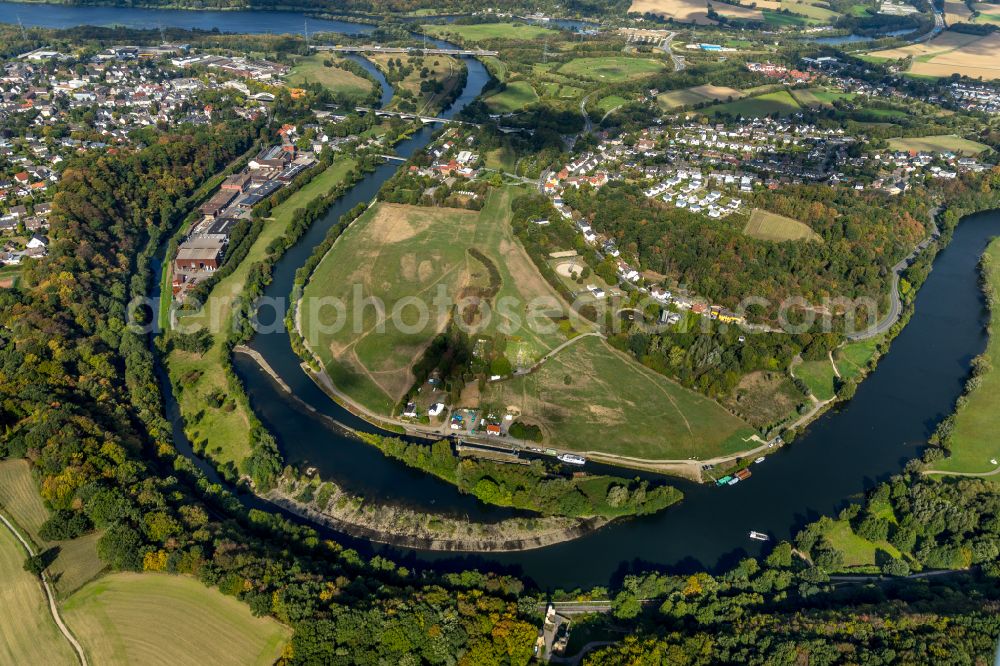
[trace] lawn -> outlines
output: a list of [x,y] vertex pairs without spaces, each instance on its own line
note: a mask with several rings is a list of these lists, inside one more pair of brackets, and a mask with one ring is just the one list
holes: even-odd
[[793,370],[795,376],[801,379],[807,385],[814,396],[821,401],[828,400],[835,396],[835,375],[833,366],[828,359],[805,361],[796,365]]
[[686,389],[610,347],[600,339],[592,336],[581,339],[544,363],[535,373],[488,384],[482,402],[520,412],[522,421],[539,425],[543,429],[545,443],[558,448],[584,452],[591,451],[648,459],[702,459],[752,448],[755,443],[743,441],[754,433],[745,423],[709,399]]
[[538,100],[538,96],[529,82],[525,81],[514,81],[507,84],[504,90],[485,99],[485,104],[493,113],[508,113],[520,110]]
[[23,569],[26,553],[22,546],[5,526],[0,526],[0,664],[63,664],[70,666],[78,663],[70,646],[58,630],[51,616],[45,596],[39,581]]
[[318,83],[332,92],[349,96],[355,99],[362,99],[368,95],[372,88],[372,82],[350,71],[336,67],[336,61],[332,67],[325,66],[323,61],[331,61],[330,56],[317,54],[303,58],[297,62],[291,71],[289,79],[290,84],[300,86],[306,83]]
[[422,30],[433,36],[446,39],[450,36],[457,37],[464,42],[480,42],[498,39],[511,40],[531,40],[558,35],[558,31],[533,24],[509,23],[470,24],[466,25],[453,24],[443,25],[421,25]]
[[955,135],[937,135],[933,136],[889,139],[889,145],[893,150],[927,152],[952,152],[970,155],[976,155],[990,148],[984,144],[962,138]]
[[[994,307],[991,316],[990,328],[991,334],[985,354],[992,367],[982,378],[980,386],[967,396],[967,404],[957,412],[950,442],[951,456],[934,464],[933,469],[942,471],[979,473],[992,471],[998,467],[990,460],[1000,460],[1000,373],[1000,340],[997,335],[1000,330],[1000,307]],[[988,272],[988,279],[994,293],[1000,293],[1000,240],[994,240],[989,246],[986,253],[991,263]],[[1000,481],[1000,475],[988,478]]]
[[[451,317],[451,307],[439,307],[435,301],[442,293],[450,303],[491,286],[491,267],[500,281],[492,301],[512,304],[507,314],[526,323],[527,304],[539,297],[558,302],[558,298],[514,236],[509,224],[510,202],[518,190],[509,188],[492,191],[482,211],[378,203],[351,225],[322,260],[307,285],[300,310],[303,335],[337,386],[369,409],[388,415],[413,384],[412,366]],[[528,365],[567,338],[563,329],[540,330],[536,327],[515,324],[507,333],[507,356],[515,366]],[[474,333],[494,335],[505,319],[487,309],[488,318],[470,315],[467,326]],[[384,304],[384,316],[380,317],[373,306],[362,307],[362,299],[374,296]],[[342,312],[317,300],[323,297],[339,299],[346,306]],[[423,316],[416,307],[403,305],[415,298],[428,307]],[[470,250],[482,252],[493,266],[485,266]],[[578,318],[574,318],[580,329],[590,328]]]
[[710,107],[705,113],[712,116],[723,114],[727,114],[731,116],[754,117],[769,116],[773,114],[786,115],[800,111],[800,107],[787,90],[782,89],[760,95]]
[[604,97],[599,100],[597,104],[598,109],[605,114],[609,113],[628,102],[625,98],[617,95],[609,95],[611,96]]
[[105,567],[97,555],[96,545],[101,533],[95,532],[76,539],[52,542],[47,541],[39,535],[39,530],[50,514],[43,502],[27,461],[16,459],[0,461],[0,510],[39,551],[57,547],[58,555],[48,569],[58,597],[65,597],[102,572]]
[[853,530],[849,522],[842,520],[833,520],[828,530],[824,531],[824,535],[829,539],[833,546],[844,554],[844,569],[873,566],[880,563],[876,561],[876,553],[881,550],[892,558],[898,559],[903,556],[897,549],[886,541],[872,542],[857,535]]
[[229,386],[220,361],[226,333],[231,323],[231,302],[242,293],[251,266],[266,257],[268,245],[284,234],[293,217],[295,210],[303,207],[316,197],[327,193],[344,178],[354,165],[353,160],[347,159],[334,163],[275,209],[241,265],[216,285],[209,297],[206,307],[196,313],[179,318],[179,324],[195,329],[200,326],[206,327],[213,335],[213,346],[202,355],[174,349],[167,357],[167,367],[191,440],[204,444],[206,454],[218,464],[233,463],[237,465],[249,454],[249,416],[239,402],[228,398],[219,407],[209,400],[210,396],[229,396]]
[[586,57],[573,59],[561,66],[558,71],[564,74],[599,81],[615,83],[644,77],[661,71],[665,66],[663,61],[649,58],[633,58],[621,56],[608,56],[606,57]]
[[149,573],[119,573],[107,576],[86,586],[65,602],[63,610],[64,619],[83,646],[92,664],[272,664],[279,657],[291,631],[270,618],[255,618],[245,604],[189,577]]
[[835,363],[843,379],[854,379],[862,375],[868,364],[874,356],[881,337],[876,337],[847,344],[833,352]]
[[809,226],[791,218],[755,208],[752,213],[743,232],[746,235],[763,240],[774,241],[823,240]]

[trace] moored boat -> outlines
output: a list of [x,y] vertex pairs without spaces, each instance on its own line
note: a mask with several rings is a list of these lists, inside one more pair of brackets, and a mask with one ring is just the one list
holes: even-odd
[[767,541],[771,538],[765,533],[751,530],[749,533],[749,537],[754,540],[763,541]]
[[586,459],[583,457],[578,455],[565,453],[567,454],[561,454],[557,456],[557,460],[561,462],[576,465],[583,465],[586,463]]

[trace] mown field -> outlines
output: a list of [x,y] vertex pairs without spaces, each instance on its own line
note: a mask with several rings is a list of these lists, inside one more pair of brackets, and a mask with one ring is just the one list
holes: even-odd
[[5,526],[0,525],[0,663],[6,664],[73,665],[77,662],[71,647],[59,631],[50,613],[44,592],[38,579],[22,569],[26,554],[21,545]]
[[731,87],[715,86],[706,84],[678,90],[662,93],[657,98],[659,105],[664,109],[669,110],[685,106],[690,106],[707,102],[737,100],[746,95],[743,91]]
[[603,340],[591,336],[580,340],[548,360],[535,373],[488,384],[482,399],[484,403],[519,412],[523,422],[540,425],[545,443],[559,448],[584,452],[591,451],[648,459],[704,459],[751,448],[756,444],[743,440],[754,434],[748,425],[709,399],[686,389],[611,348]]
[[528,105],[538,101],[538,96],[529,82],[525,81],[511,81],[504,90],[485,99],[484,103],[493,113],[508,113],[520,110]]
[[[380,203],[367,210],[338,240],[319,265],[305,289],[300,312],[302,333],[337,386],[366,407],[388,415],[413,384],[412,366],[451,316],[450,308],[439,309],[432,300],[442,292],[454,303],[471,289],[489,287],[491,270],[469,252],[470,248],[482,252],[494,266],[500,283],[494,302],[505,300],[516,305],[508,312],[525,323],[528,303],[540,297],[555,301],[559,300],[514,236],[509,221],[510,202],[516,189],[493,190],[482,212]],[[529,364],[566,339],[565,329],[542,330],[520,324],[508,337],[506,356],[516,366]],[[493,313],[489,319],[474,317],[467,325],[473,331],[491,336],[505,320]],[[380,317],[374,306],[360,307],[363,298],[375,297],[385,305]],[[343,313],[317,299],[334,297],[346,305]],[[427,307],[423,317],[416,305],[402,305],[415,299]],[[575,318],[579,329],[587,325]]]
[[759,239],[771,241],[785,241],[814,240],[821,241],[821,237],[805,224],[791,218],[759,209],[754,209],[744,229],[744,234]]
[[[1000,338],[1000,307],[995,307],[991,314],[990,328],[991,332],[985,355],[992,367],[982,378],[981,385],[967,397],[967,404],[957,412],[950,441],[951,457],[933,464],[933,469],[952,472],[979,473],[992,471],[998,467],[992,460],[1000,460],[1000,405]],[[989,282],[995,293],[1000,294],[1000,241],[994,240],[989,246],[986,253],[990,257]],[[1000,481],[1000,475],[986,478]]]
[[39,553],[54,547],[58,552],[57,556],[47,569],[58,597],[66,597],[85,583],[99,575],[105,569],[97,554],[96,545],[101,533],[95,532],[75,539],[49,542],[40,536],[39,530],[49,516],[27,461],[12,459],[0,461],[0,511],[31,541]]
[[318,83],[333,92],[359,99],[366,97],[373,87],[372,82],[349,71],[336,66],[336,60],[333,67],[324,66],[324,61],[331,61],[330,55],[313,55],[300,59],[292,69],[289,78],[289,83],[295,86],[300,86],[307,83]]
[[533,24],[508,22],[504,23],[470,24],[466,25],[455,24],[441,25],[424,25],[420,27],[432,36],[446,39],[450,36],[457,36],[462,42],[479,42],[497,39],[514,40],[532,40],[557,35],[558,31]]
[[929,41],[870,53],[871,57],[883,60],[912,57],[912,63],[906,73],[920,77],[947,77],[955,74],[987,80],[1000,78],[1000,63],[996,56],[1000,51],[1000,34],[996,33],[984,36],[957,32],[946,30]]
[[833,352],[834,360],[841,377],[845,380],[854,379],[862,375],[875,354],[877,346],[881,340],[881,336],[849,343]]
[[270,618],[255,618],[248,607],[237,600],[188,577],[149,573],[119,573],[107,576],[86,586],[65,602],[63,610],[65,620],[84,648],[92,664],[142,664],[146,666],[184,664],[271,664],[277,659],[291,631]]
[[203,355],[176,349],[167,355],[167,368],[184,417],[189,436],[193,442],[207,442],[205,453],[218,464],[232,463],[238,465],[249,453],[249,417],[239,403],[231,399],[224,400],[220,406],[214,396],[229,397],[229,385],[220,363],[220,355],[231,324],[233,299],[242,293],[251,266],[265,257],[268,245],[284,234],[297,208],[303,207],[316,197],[327,193],[344,178],[355,164],[352,160],[346,159],[332,165],[272,211],[272,215],[240,266],[216,285],[209,297],[207,306],[196,313],[180,317],[178,323],[191,331],[203,326],[212,333],[212,345]]
[[975,155],[990,149],[984,144],[962,138],[955,135],[937,135],[933,136],[902,138],[895,138],[889,139],[889,145],[893,150],[927,152],[953,152],[968,155]]
[[835,396],[835,374],[833,366],[828,359],[805,361],[794,366],[794,371],[795,376],[802,379],[816,398],[821,401],[829,400]]
[[801,107],[799,105],[787,90],[782,89],[773,92],[769,92],[758,96],[741,99],[731,102],[710,107],[704,112],[711,116],[726,114],[731,116],[756,117],[769,116],[773,114],[786,115],[799,111]]
[[648,58],[633,58],[621,56],[609,56],[605,57],[585,57],[572,59],[559,67],[558,72],[572,76],[576,76],[592,80],[615,83],[644,77],[658,72],[665,68],[664,61]]

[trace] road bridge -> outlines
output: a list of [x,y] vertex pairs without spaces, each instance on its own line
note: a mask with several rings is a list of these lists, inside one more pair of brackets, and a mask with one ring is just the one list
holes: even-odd
[[409,47],[391,47],[376,45],[344,46],[323,45],[313,45],[313,49],[320,51],[347,53],[380,53],[403,54],[439,55],[482,57],[499,55],[497,51],[477,49],[437,48]]

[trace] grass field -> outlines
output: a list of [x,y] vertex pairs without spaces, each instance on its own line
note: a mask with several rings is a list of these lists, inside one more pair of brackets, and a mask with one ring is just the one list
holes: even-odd
[[525,81],[511,81],[504,90],[485,99],[485,104],[493,113],[507,113],[520,110],[538,100],[538,96],[529,82]]
[[602,98],[598,101],[597,106],[602,113],[606,114],[629,102],[624,98],[617,95],[612,95]]
[[21,532],[40,551],[57,547],[58,555],[48,570],[58,597],[65,597],[102,572],[104,567],[97,554],[96,543],[101,534],[97,532],[71,540],[48,542],[39,535],[39,530],[50,514],[43,502],[27,461],[15,459],[0,461],[0,510]]
[[[942,471],[979,473],[992,471],[998,467],[991,460],[1000,460],[1000,363],[1000,308],[994,308],[991,314],[990,330],[991,334],[985,354],[993,367],[983,376],[981,385],[967,397],[967,404],[957,412],[950,442],[951,456],[934,464],[933,469]],[[994,292],[1000,294],[1000,241],[994,240],[989,246],[986,253],[990,257],[989,282]],[[1000,476],[992,476],[991,480],[1000,480]]]
[[805,361],[794,366],[794,374],[805,382],[814,396],[821,401],[829,400],[835,396],[835,374],[833,366],[827,358],[821,360]]
[[881,340],[881,336],[865,340],[849,343],[833,352],[834,360],[838,370],[844,380],[854,379],[860,376],[866,369],[867,365],[875,354],[877,346]]
[[805,224],[791,218],[754,208],[743,233],[754,238],[771,241],[787,241],[810,240],[821,241],[821,237]]
[[[411,367],[452,315],[449,308],[430,307],[422,321],[416,308],[399,305],[416,297],[429,306],[441,290],[456,302],[469,289],[489,286],[489,269],[469,253],[470,248],[479,250],[494,264],[500,283],[495,302],[506,299],[517,304],[510,312],[525,322],[526,304],[539,297],[559,300],[515,238],[508,222],[511,200],[517,189],[493,190],[482,212],[381,203],[371,208],[342,235],[317,268],[306,287],[300,310],[303,334],[337,386],[366,407],[383,414],[389,414],[414,383]],[[506,354],[515,367],[528,365],[567,338],[561,330],[541,331],[522,325],[509,333]],[[470,321],[470,329],[488,336],[496,332],[503,320],[499,315]],[[385,316],[380,319],[372,305],[361,309],[357,289],[363,299],[374,295],[384,303]],[[336,297],[347,305],[343,317],[332,307],[314,305],[320,297]],[[340,316],[343,325],[331,331]],[[575,320],[579,328],[589,328],[579,319]]]
[[765,20],[768,24],[779,27],[794,26],[804,26],[812,23],[816,23],[816,21],[800,15],[794,14],[785,14],[770,10],[763,10],[762,13]]
[[268,245],[284,234],[296,211],[318,196],[325,194],[344,178],[355,163],[351,160],[342,160],[332,165],[272,211],[272,215],[241,265],[217,284],[209,297],[208,306],[197,313],[179,318],[179,324],[193,328],[204,326],[213,334],[213,346],[202,355],[174,349],[167,357],[167,367],[184,416],[189,436],[193,442],[207,442],[205,453],[220,465],[230,462],[238,465],[249,453],[249,417],[238,402],[228,401],[216,408],[209,400],[210,395],[229,395],[229,386],[219,360],[232,316],[231,299],[242,293],[251,265],[265,258]]
[[308,83],[319,83],[332,92],[349,96],[357,99],[361,99],[368,95],[372,88],[372,82],[345,69],[337,68],[335,60],[333,67],[324,66],[324,60],[330,60],[329,55],[313,55],[300,59],[290,72],[289,83],[298,86]]
[[734,88],[721,86],[715,86],[706,84],[660,94],[657,98],[658,104],[666,110],[708,102],[718,101],[737,100],[744,96],[744,92]]
[[271,664],[277,659],[291,631],[269,618],[254,618],[248,607],[237,600],[188,577],[148,573],[142,574],[120,573],[107,576],[82,588],[64,604],[63,617],[84,647],[92,664]]
[[842,100],[852,100],[857,94],[834,90],[829,90],[821,88],[795,88],[790,91],[792,95],[799,104],[803,106],[813,107],[820,106],[831,106],[835,101]]
[[608,56],[606,57],[586,57],[573,59],[561,66],[558,71],[564,74],[581,77],[598,81],[615,83],[644,77],[659,72],[666,66],[662,61],[648,58],[633,58],[621,56]]
[[[389,109],[396,109],[403,100],[404,96],[410,96],[416,105],[416,111],[422,114],[432,114],[438,111],[443,99],[453,91],[460,81],[460,75],[465,66],[458,58],[442,55],[415,58],[407,55],[378,53],[365,56],[372,62],[388,77],[397,93],[389,105]],[[405,68],[410,66],[410,72],[400,80],[394,81],[391,75],[390,60],[394,62],[399,59]],[[443,87],[440,92],[422,92],[421,85],[428,80],[441,82]],[[426,78],[420,76],[423,67],[429,71]],[[422,60],[422,65],[417,64],[416,60]]]
[[722,400],[722,404],[737,414],[753,427],[763,429],[783,421],[796,414],[797,408],[807,400],[785,372],[774,371],[758,371],[744,375],[728,397]]
[[833,546],[844,554],[844,569],[873,566],[877,564],[876,553],[882,550],[887,556],[897,559],[903,556],[898,550],[886,541],[874,542],[869,541],[857,535],[853,530],[849,522],[842,520],[834,520],[829,529],[824,531],[824,535],[829,539]]
[[800,111],[800,106],[787,90],[782,89],[764,94],[710,107],[704,112],[711,116],[726,114],[732,116],[755,117],[769,116],[773,114],[786,115]]
[[754,433],[746,424],[709,399],[686,389],[655,372],[636,363],[598,338],[586,337],[552,357],[535,372],[505,381],[488,384],[483,399],[484,403],[521,412],[524,422],[537,424],[542,428],[546,443],[564,449],[601,452],[650,459],[686,459],[693,456],[702,459],[752,448],[755,443],[742,441]]
[[38,664],[71,666],[78,663],[71,647],[56,627],[49,610],[45,596],[39,581],[23,569],[26,553],[21,545],[5,526],[0,525],[0,664]]
[[984,144],[962,138],[955,135],[938,135],[932,136],[905,138],[897,138],[889,139],[889,145],[892,150],[927,152],[948,152],[961,153],[967,155],[975,155],[990,149]]
[[421,28],[429,34],[440,38],[457,37],[464,42],[480,42],[498,39],[511,40],[534,40],[559,34],[556,30],[532,24],[520,23],[488,23],[464,25],[455,24],[441,25],[425,25]]
[[9,288],[17,285],[17,283],[20,278],[22,270],[22,266],[11,266],[5,265],[0,267],[0,288]]

